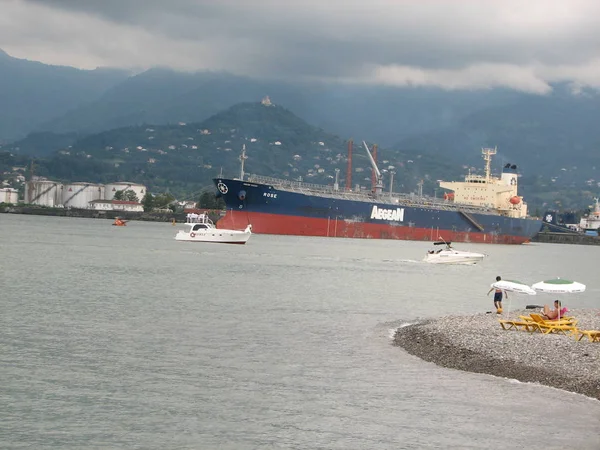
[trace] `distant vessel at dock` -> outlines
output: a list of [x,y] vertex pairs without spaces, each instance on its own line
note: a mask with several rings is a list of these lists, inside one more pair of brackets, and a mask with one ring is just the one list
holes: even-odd
[[[527,205],[518,194],[518,177],[516,165],[506,163],[499,178],[491,175],[491,160],[497,149],[485,148],[481,152],[485,163],[485,175],[468,174],[463,181],[440,182],[439,186],[450,191],[441,199],[418,195],[383,192],[383,179],[371,152],[363,142],[373,169],[375,182],[372,191],[352,191],[347,177],[346,190],[340,190],[337,178],[332,187],[244,174],[245,147],[241,157],[242,168],[239,178],[217,178],[213,180],[226,205],[226,215],[216,223],[218,228],[238,228],[251,223],[255,234],[269,234],[356,238],[415,240],[438,240],[503,244],[519,244],[529,241],[541,229],[542,221],[528,216]],[[348,170],[351,174],[352,141],[349,141]]]
[[594,236],[598,236],[598,231],[600,228],[600,204],[598,198],[594,198],[594,202],[593,209],[588,215],[581,218],[579,225],[580,230],[584,233],[590,235]]
[[577,221],[575,212],[566,212],[560,213],[554,210],[546,211],[543,217],[543,225],[542,232],[580,234],[597,237],[600,226],[600,203],[598,198],[594,198],[594,204],[589,213],[584,215]]

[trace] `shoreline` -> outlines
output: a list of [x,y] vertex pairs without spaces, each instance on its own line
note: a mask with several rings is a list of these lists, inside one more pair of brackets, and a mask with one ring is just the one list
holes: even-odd
[[105,219],[113,220],[117,217],[127,220],[147,221],[158,222],[170,222],[174,219],[178,222],[185,222],[185,214],[181,213],[148,212],[118,211],[102,211],[89,209],[73,208],[62,208],[16,205],[2,205],[0,208],[0,213],[17,215],[38,216],[63,217],[78,218]]
[[[600,400],[600,371],[597,366],[600,359],[600,342],[591,342],[585,337],[579,342],[572,336],[551,334],[531,333],[525,331],[503,330],[500,326],[497,315],[481,313],[470,316],[447,316],[397,328],[394,337],[394,345],[402,348],[410,354],[442,367],[476,373],[480,373],[548,386],[580,394]],[[579,320],[578,329],[600,329],[600,316],[597,310],[572,309],[571,314]],[[518,310],[510,313],[510,319],[516,319],[520,315],[527,315],[533,310]]]
[[[167,222],[186,223],[186,212],[158,212],[154,211],[148,212],[134,211],[104,211],[76,208],[62,208],[46,207],[27,205],[12,205],[0,204],[0,213],[17,215],[61,217],[78,218],[103,219],[115,220],[117,217],[129,221],[156,222]],[[213,210],[209,210],[209,218],[215,223],[222,217]]]

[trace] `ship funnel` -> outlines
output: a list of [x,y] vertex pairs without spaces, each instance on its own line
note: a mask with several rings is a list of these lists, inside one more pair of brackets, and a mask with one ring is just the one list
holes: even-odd
[[377,195],[381,194],[383,189],[383,183],[382,176],[372,155],[365,141],[363,141],[363,144],[365,148],[371,164],[376,176],[375,193]]

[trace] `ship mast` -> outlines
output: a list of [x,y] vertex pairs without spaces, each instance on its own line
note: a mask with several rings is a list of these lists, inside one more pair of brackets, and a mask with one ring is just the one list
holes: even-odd
[[483,159],[486,161],[485,174],[486,181],[488,184],[490,180],[491,168],[491,156],[496,154],[497,152],[497,147],[493,148],[495,149],[489,148],[482,148]]

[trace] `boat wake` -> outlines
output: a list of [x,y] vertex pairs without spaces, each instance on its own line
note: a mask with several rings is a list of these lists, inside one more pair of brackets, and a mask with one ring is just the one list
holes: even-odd
[[337,257],[321,256],[308,256],[303,259],[310,260],[325,261],[329,261],[340,262],[341,260],[341,258],[336,256]]

